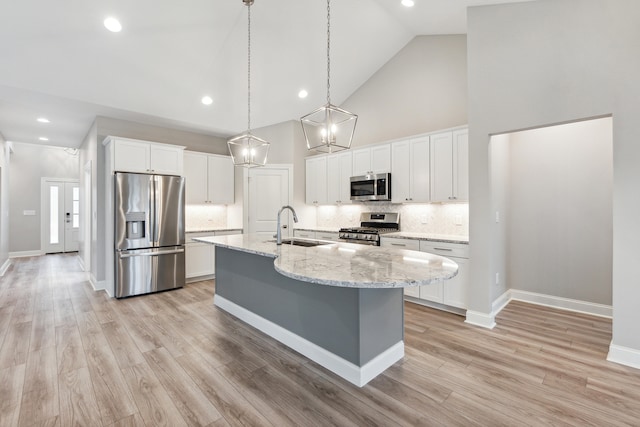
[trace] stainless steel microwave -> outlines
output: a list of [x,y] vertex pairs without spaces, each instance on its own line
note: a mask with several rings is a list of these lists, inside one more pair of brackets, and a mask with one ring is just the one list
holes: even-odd
[[379,173],[360,176],[355,176],[350,178],[350,198],[354,201],[391,201],[391,173]]

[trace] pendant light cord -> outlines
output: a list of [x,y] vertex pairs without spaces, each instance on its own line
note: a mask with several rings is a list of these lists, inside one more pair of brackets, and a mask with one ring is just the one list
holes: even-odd
[[330,97],[330,0],[327,0],[327,104],[331,104]]
[[247,85],[248,91],[248,122],[247,129],[249,134],[251,130],[251,3],[247,3],[248,11],[248,58],[247,63],[248,63],[247,67],[248,73]]

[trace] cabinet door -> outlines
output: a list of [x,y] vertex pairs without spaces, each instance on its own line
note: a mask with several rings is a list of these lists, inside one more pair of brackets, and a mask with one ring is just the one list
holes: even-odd
[[469,284],[469,277],[468,272],[469,268],[468,263],[468,259],[460,258],[452,258],[450,258],[458,264],[458,274],[453,278],[448,280],[443,283],[443,303],[450,306],[461,308],[467,308],[466,297]]
[[206,243],[190,243],[185,246],[185,274],[187,278],[211,275],[215,273],[214,264],[214,246]]
[[[415,202],[430,202],[430,140],[428,136],[423,138],[417,139],[411,141],[410,160],[410,201]],[[392,182],[396,178],[392,175]]]
[[412,287],[405,287],[404,290],[404,295],[406,296],[410,296],[415,298],[419,298],[420,297],[419,293],[420,287],[414,286]]
[[443,302],[443,282],[436,282],[438,283],[433,283],[429,285],[421,286],[420,289],[420,299],[422,299],[442,304]]
[[207,155],[202,153],[184,152],[185,182],[185,204],[201,204],[207,202]]
[[411,201],[411,170],[410,165],[412,164],[411,155],[411,142],[408,140],[392,143],[392,165],[391,169],[392,177],[392,189],[391,194],[393,203],[402,203]]
[[208,170],[208,177],[207,181],[208,185],[207,200],[213,204],[230,204],[234,203],[235,188],[234,185],[234,166],[231,157],[227,156],[218,156],[210,155],[207,162]]
[[453,196],[453,163],[452,132],[446,132],[441,134],[432,135],[430,139],[431,167],[431,201],[436,202],[449,202]]
[[327,156],[321,156],[306,160],[306,203],[319,205],[328,203],[327,194]]
[[469,197],[469,174],[468,151],[468,129],[456,131],[453,132],[453,157],[454,161],[453,166],[453,195],[456,201],[468,201]]
[[315,238],[321,240],[338,241],[339,239],[339,233],[337,232],[317,231],[315,233]]
[[352,151],[352,170],[353,176],[360,176],[365,175],[371,172],[371,148],[366,148]]
[[340,172],[340,164],[339,159],[337,154],[327,155],[327,200],[329,204],[341,204],[340,179],[341,179]]
[[131,172],[137,172],[146,173],[150,172],[150,144],[148,143],[117,139],[113,141],[114,145],[114,171]]
[[389,143],[384,145],[376,146],[371,148],[371,169],[373,173],[387,173],[391,171],[391,147]]
[[343,153],[328,155],[327,158],[327,200],[328,204],[347,204],[351,203],[350,196],[350,178],[352,175],[352,152],[343,152]]
[[161,174],[176,175],[181,176],[183,172],[183,159],[184,151],[183,149],[161,144],[150,144],[150,166],[151,172]]
[[304,230],[294,229],[293,233],[294,237],[307,238],[311,239],[316,238],[316,232],[307,230]]

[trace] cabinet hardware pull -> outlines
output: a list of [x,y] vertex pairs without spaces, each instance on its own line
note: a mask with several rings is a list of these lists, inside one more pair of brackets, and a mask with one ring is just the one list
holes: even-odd
[[396,246],[400,246],[404,247],[407,245],[405,244],[395,243],[391,243],[391,245]]
[[454,250],[450,248],[441,248],[435,247],[432,249],[436,250],[447,251],[451,252]]

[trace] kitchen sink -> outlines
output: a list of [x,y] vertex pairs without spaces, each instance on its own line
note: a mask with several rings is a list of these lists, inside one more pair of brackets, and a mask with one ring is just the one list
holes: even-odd
[[[282,245],[287,244],[297,246],[308,247],[312,247],[322,245],[331,244],[332,242],[325,241],[311,240],[291,238],[282,239]],[[276,242],[276,240],[270,240],[270,242]]]

